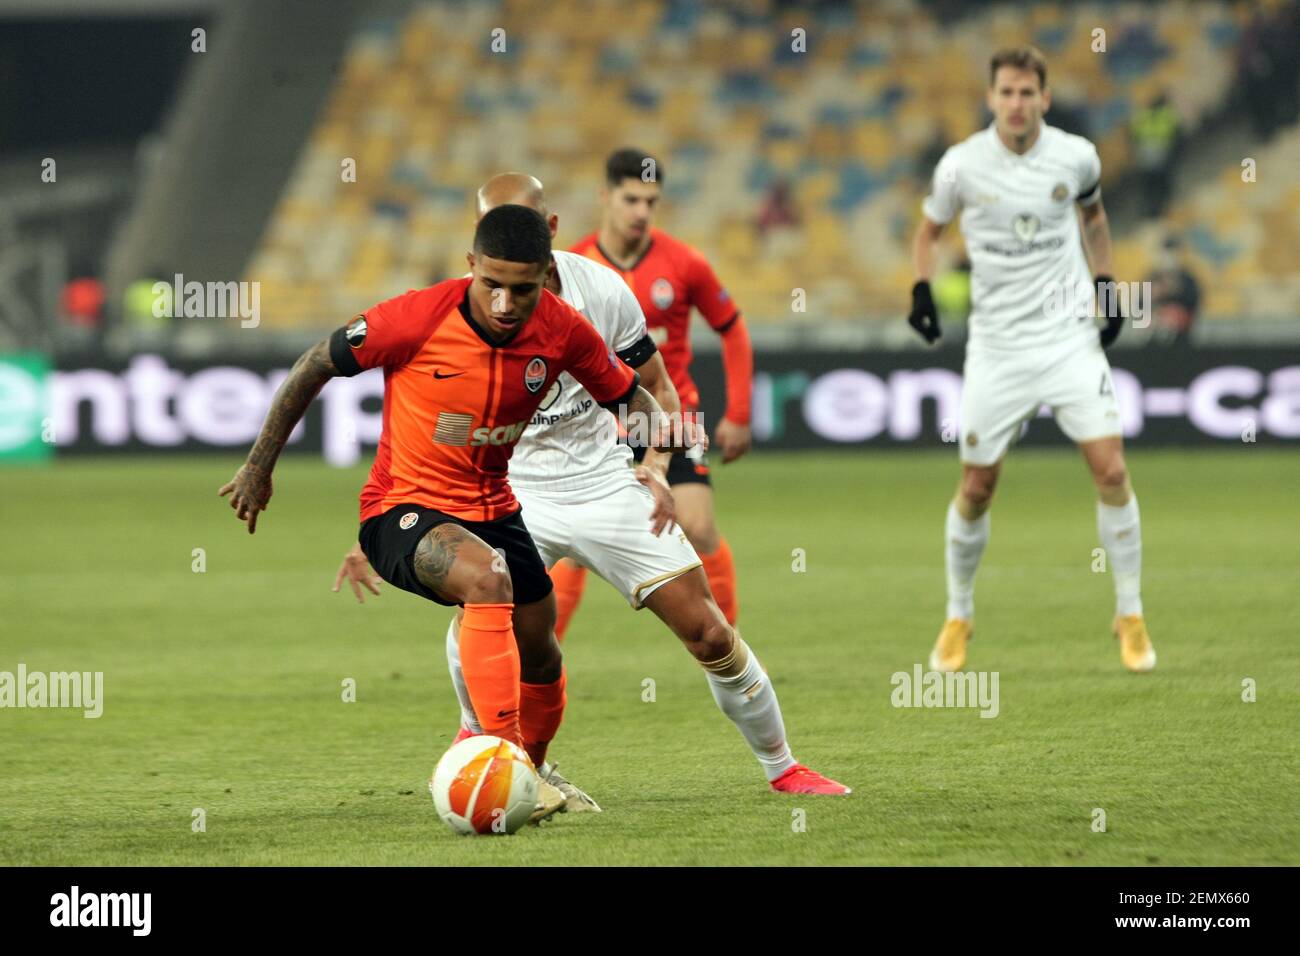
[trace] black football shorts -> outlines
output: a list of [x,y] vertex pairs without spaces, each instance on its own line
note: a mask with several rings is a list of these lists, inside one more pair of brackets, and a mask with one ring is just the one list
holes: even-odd
[[[688,458],[685,453],[673,455],[669,461],[666,476],[669,486],[692,483],[697,483],[711,486],[707,454],[702,455],[697,459]],[[643,459],[645,451],[644,447],[633,447],[634,457],[639,464]]]
[[455,602],[446,601],[419,581],[414,570],[413,557],[418,543],[433,528],[445,523],[454,523],[475,535],[504,555],[511,577],[515,605],[529,604],[545,598],[554,587],[519,511],[500,519],[480,522],[466,520],[415,504],[397,504],[382,514],[365,521],[360,528],[358,540],[372,567],[384,580],[395,586],[445,606],[455,606]]

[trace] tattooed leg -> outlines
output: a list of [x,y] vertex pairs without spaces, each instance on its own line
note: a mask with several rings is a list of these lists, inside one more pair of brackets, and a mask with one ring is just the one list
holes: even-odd
[[485,542],[465,529],[453,523],[444,523],[430,530],[420,541],[413,556],[414,569],[418,580],[444,600],[468,604],[510,604],[514,602],[509,570],[501,556]]

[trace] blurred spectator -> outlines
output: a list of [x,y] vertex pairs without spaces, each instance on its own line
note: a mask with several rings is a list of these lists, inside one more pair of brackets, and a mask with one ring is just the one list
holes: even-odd
[[1300,4],[1293,0],[1267,12],[1261,8],[1256,9],[1251,21],[1243,33],[1238,52],[1238,73],[1255,134],[1265,138],[1280,126],[1294,121],[1300,113],[1300,48]]
[[1050,80],[1052,99],[1050,108],[1045,117],[1045,122],[1066,132],[1094,139],[1094,132],[1090,127],[1088,89],[1083,83],[1067,74],[1058,76]]
[[1179,132],[1179,117],[1167,94],[1162,92],[1151,104],[1135,113],[1131,122],[1130,131],[1145,204],[1144,214],[1148,217],[1160,216],[1168,202],[1172,186],[1172,160]]
[[103,282],[90,276],[71,280],[64,288],[60,298],[61,313],[63,321],[70,325],[82,327],[95,327],[102,321],[105,293]]
[[952,268],[940,272],[932,283],[933,297],[942,321],[963,321],[969,316],[971,296],[970,262],[964,252]]
[[1148,277],[1150,283],[1153,314],[1153,341],[1162,344],[1184,343],[1188,340],[1191,328],[1197,317],[1201,300],[1201,290],[1195,277],[1187,267],[1181,242],[1177,237],[1171,236],[1165,240],[1154,269]]
[[761,236],[765,235],[775,228],[799,226],[801,219],[793,203],[790,185],[787,180],[781,179],[772,184],[757,216],[756,225]]
[[[145,276],[131,282],[126,288],[123,299],[123,321],[128,340],[136,348],[163,347],[172,332],[174,309],[172,281]],[[166,270],[152,269],[151,276],[171,275]]]
[[[924,189],[928,189],[930,177],[933,170],[937,167],[949,145],[944,135],[943,128],[937,123],[933,123],[931,134],[915,165],[916,174],[924,181]],[[986,108],[981,115],[981,126],[987,126],[991,121],[991,117]]]
[[99,278],[83,277],[71,281],[65,286],[60,296],[60,346],[75,349],[85,349],[96,345],[101,331],[105,299],[105,289]]

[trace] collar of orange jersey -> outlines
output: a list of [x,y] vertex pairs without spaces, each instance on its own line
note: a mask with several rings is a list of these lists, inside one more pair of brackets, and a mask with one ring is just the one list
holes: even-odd
[[506,339],[499,342],[492,339],[473,317],[469,299],[469,285],[468,283],[458,308],[466,323],[478,336],[483,342],[493,348],[503,348],[509,346],[517,338],[525,323],[521,323],[519,328]]
[[626,267],[617,263],[601,244],[598,237],[595,241],[596,248],[606,260],[610,267],[622,272],[633,272],[649,254],[655,243],[654,229],[650,233],[651,238],[645,249]]

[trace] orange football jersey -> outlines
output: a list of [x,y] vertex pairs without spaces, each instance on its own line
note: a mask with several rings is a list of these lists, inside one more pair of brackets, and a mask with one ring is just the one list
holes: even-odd
[[519,508],[507,481],[507,466],[513,447],[555,379],[567,370],[602,404],[615,404],[630,397],[639,377],[616,357],[586,318],[545,289],[532,315],[509,341],[494,344],[472,319],[468,298],[469,278],[459,278],[409,292],[376,305],[335,333],[330,343],[331,358],[341,374],[352,375],[371,367],[384,367],[385,382],[382,432],[373,467],[360,496],[362,522],[400,503],[414,503],[473,521],[495,520]]
[[738,318],[739,311],[704,256],[691,246],[657,229],[652,229],[650,244],[640,258],[626,270],[615,264],[600,247],[597,233],[590,234],[573,245],[571,251],[584,255],[620,273],[636,296],[646,317],[648,330],[661,353],[668,373],[678,392],[684,410],[693,411],[699,409],[699,392],[689,373],[692,356],[689,337],[689,323],[692,306],[696,307],[715,331],[722,333]]

